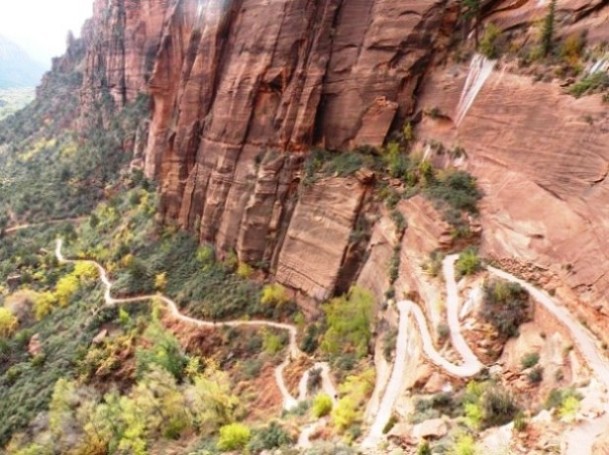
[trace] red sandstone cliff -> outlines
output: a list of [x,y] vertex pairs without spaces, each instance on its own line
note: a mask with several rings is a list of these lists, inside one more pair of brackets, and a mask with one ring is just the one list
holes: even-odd
[[[457,31],[458,2],[443,0],[231,0],[96,0],[94,17],[85,34],[88,43],[83,98],[86,111],[106,88],[119,106],[133,99],[140,90],[151,94],[154,109],[144,159],[145,172],[160,182],[163,216],[225,251],[234,249],[243,261],[266,265],[283,282],[321,300],[364,269],[367,279],[376,275],[370,262],[383,266],[391,252],[386,235],[374,235],[366,255],[355,255],[352,232],[364,214],[370,227],[376,219],[369,209],[370,191],[365,178],[328,178],[306,187],[301,186],[303,158],[312,145],[339,151],[361,145],[379,145],[408,118],[436,106],[446,115],[436,121],[424,116],[419,128],[420,137],[466,147],[469,158],[467,166],[480,178],[487,196],[483,209],[484,245],[488,254],[499,257],[517,256],[524,261],[549,270],[592,303],[607,306],[606,245],[605,178],[608,163],[605,111],[598,96],[575,101],[554,81],[535,83],[534,79],[508,66],[496,70],[460,127],[455,126],[453,114],[464,84],[468,63],[453,63],[444,50]],[[606,1],[559,0],[558,5],[559,32],[565,35],[587,30],[591,46],[608,38],[609,8]],[[485,1],[485,21],[493,21],[507,33],[536,34],[532,25],[544,16],[546,6],[537,0]],[[580,119],[594,116],[593,126]],[[417,223],[417,213],[410,213],[411,223]]]
[[282,282],[320,299],[331,295],[344,272],[354,278],[358,264],[347,266],[351,231],[367,196],[367,185],[354,178],[322,180],[298,195],[303,157],[313,144],[337,150],[363,145],[382,145],[392,126],[400,124],[415,108],[415,91],[443,32],[442,25],[453,17],[447,1],[329,1],[291,0],[264,2],[258,0],[225,2],[185,0],[155,1],[97,0],[87,36],[88,47],[83,94],[84,109],[91,109],[106,89],[118,107],[133,99],[139,90],[151,93],[154,108],[144,166],[147,174],[160,181],[163,217],[199,234],[201,240],[215,243],[221,251],[235,250],[243,261],[267,264]]

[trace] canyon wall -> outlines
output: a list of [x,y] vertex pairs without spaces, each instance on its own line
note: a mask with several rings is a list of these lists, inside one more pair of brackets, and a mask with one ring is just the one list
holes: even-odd
[[392,126],[401,123],[415,108],[414,93],[440,39],[443,23],[450,18],[451,10],[443,0],[357,1],[328,1],[292,0],[274,1],[246,0],[227,2],[177,2],[167,19],[149,84],[154,110],[145,164],[146,174],[160,181],[163,218],[196,233],[202,241],[215,243],[221,252],[235,250],[241,260],[254,264],[265,264],[281,282],[320,300],[332,294],[345,268],[355,222],[369,192],[368,182],[355,178],[321,180],[302,190],[302,162],[312,145],[338,151],[363,145],[382,145]]
[[[364,283],[386,274],[382,269],[396,241],[388,238],[388,220],[371,203],[371,176],[325,177],[304,186],[303,162],[313,146],[339,152],[365,145],[379,146],[408,119],[422,119],[416,128],[422,143],[433,140],[465,148],[468,157],[462,164],[478,177],[486,194],[482,209],[483,248],[491,257],[516,259],[551,273],[565,293],[575,291],[594,308],[607,308],[606,240],[608,236],[606,178],[608,166],[606,106],[597,95],[576,101],[549,74],[544,83],[508,65],[497,66],[459,126],[455,114],[468,72],[468,61],[457,61],[447,51],[450,42],[464,33],[456,28],[459,2],[446,0],[224,0],[95,0],[95,16],[86,27],[87,54],[82,106],[92,106],[105,90],[120,107],[144,91],[152,97],[153,112],[143,165],[147,175],[159,181],[162,218],[194,233],[203,241],[214,243],[221,252],[235,251],[241,260],[270,270],[281,282],[319,300],[331,295],[339,285],[360,276]],[[590,47],[609,39],[609,7],[606,1],[565,0],[557,2],[557,34],[561,37],[586,32]],[[546,15],[548,2],[533,0],[484,1],[484,21],[496,23],[505,33],[521,33],[537,40],[537,23]],[[362,254],[354,254],[354,232],[361,223],[373,234]],[[436,107],[443,114],[435,120],[421,113]]]

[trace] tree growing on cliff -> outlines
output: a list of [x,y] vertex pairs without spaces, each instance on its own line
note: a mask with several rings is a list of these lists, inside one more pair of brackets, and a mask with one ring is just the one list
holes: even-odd
[[553,46],[554,33],[555,29],[555,22],[556,0],[551,0],[548,8],[548,12],[545,18],[542,26],[541,37],[541,49],[543,57],[547,57],[552,50]]

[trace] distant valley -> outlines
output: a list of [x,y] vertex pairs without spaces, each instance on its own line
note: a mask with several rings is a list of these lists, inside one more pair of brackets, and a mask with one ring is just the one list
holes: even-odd
[[0,35],[0,90],[5,89],[35,87],[39,82],[41,77],[45,70],[44,66],[30,57],[22,48],[8,39]]

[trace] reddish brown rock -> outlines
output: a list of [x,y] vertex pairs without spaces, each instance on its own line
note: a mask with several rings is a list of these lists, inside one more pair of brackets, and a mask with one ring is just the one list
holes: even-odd
[[[598,96],[576,100],[566,95],[558,83],[537,83],[506,68],[496,69],[458,130],[452,123],[465,78],[464,65],[432,65],[442,60],[446,41],[455,34],[456,8],[447,0],[276,0],[235,0],[223,2],[208,0],[95,0],[94,17],[82,31],[86,54],[82,99],[85,114],[102,101],[105,90],[120,107],[142,91],[151,93],[154,108],[148,141],[137,141],[146,173],[160,181],[162,217],[196,233],[202,241],[214,243],[221,252],[236,250],[241,260],[264,265],[290,285],[316,296],[326,296],[336,284],[343,260],[338,257],[349,250],[348,231],[354,228],[358,213],[341,218],[340,233],[328,231],[322,237],[337,244],[294,254],[304,240],[299,226],[310,226],[302,211],[308,203],[299,199],[303,162],[312,145],[339,151],[363,145],[379,146],[413,111],[440,108],[441,119],[424,118],[420,131],[423,137],[465,147],[470,157],[469,167],[478,176],[487,194],[483,209],[484,249],[497,257],[515,256],[556,273],[588,303],[606,301],[609,280],[598,259],[606,261],[606,178],[609,160],[606,148],[609,120]],[[586,30],[591,46],[608,39],[609,9],[604,1],[567,0],[557,6],[557,36],[562,37]],[[548,9],[536,1],[505,0],[488,3],[484,17],[510,33],[518,29],[531,40]],[[321,216],[316,224],[333,226],[345,200],[325,194],[314,202]],[[438,240],[427,238],[436,219],[426,220],[426,208],[407,236],[419,238],[422,252]],[[443,232],[438,242],[443,249],[451,239]],[[312,265],[321,262],[328,269],[316,270]]]
[[[269,264],[284,283],[318,297],[332,293],[352,226],[341,226],[340,240],[329,230],[321,237],[338,243],[295,255],[303,213],[296,208],[308,204],[297,199],[303,155],[315,143],[335,150],[360,145],[382,145],[392,125],[414,108],[413,93],[431,55],[439,24],[443,19],[447,2],[402,0],[395,2],[368,0],[358,2],[294,0],[267,2],[251,0],[229,2],[223,9],[218,2],[202,1],[202,20],[189,23],[191,3],[182,1],[168,17],[150,84],[155,105],[145,163],[146,173],[160,180],[163,217],[197,233],[203,241],[215,243],[221,251],[236,250],[240,258],[248,262]],[[315,199],[316,209],[330,217],[318,219],[318,226],[333,225],[332,215],[342,212],[342,198],[326,197]],[[323,270],[313,271],[312,264],[323,264]],[[344,219],[354,221],[356,212]]]
[[[609,215],[605,201],[609,198],[609,188],[606,177],[609,166],[609,117],[599,95],[577,99],[567,93],[556,83],[534,82],[531,78],[510,73],[509,69],[497,68],[484,86],[458,129],[425,117],[420,129],[421,137],[442,141],[449,148],[455,145],[464,147],[469,158],[469,170],[477,176],[485,194],[482,204],[483,248],[485,254],[499,258],[516,258],[558,277],[572,289],[577,290],[579,300],[591,307],[608,305],[609,278],[607,274],[609,227],[605,221]],[[437,72],[426,82],[421,99],[423,106],[437,106],[442,112],[455,113],[467,71],[465,66],[453,66]],[[585,317],[602,324],[606,328],[606,320],[589,315]]]
[[85,113],[94,109],[96,104],[104,101],[103,93],[107,91],[112,97],[116,106],[121,107],[126,103],[135,99],[138,93],[148,91],[148,80],[155,62],[162,35],[164,22],[167,15],[172,12],[178,0],[95,0],[93,7],[93,18],[83,27],[83,38],[87,44],[83,87],[82,91],[83,109]]
[[317,183],[305,189],[296,207],[278,260],[277,275],[278,280],[319,300],[327,299],[334,290],[353,225],[364,196],[364,189],[356,179],[329,179]]

